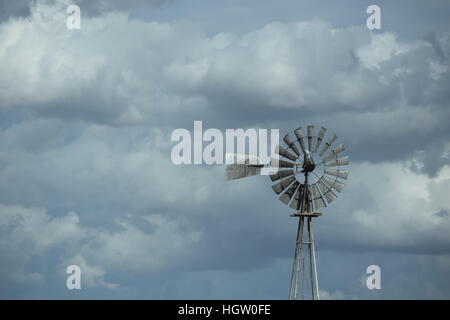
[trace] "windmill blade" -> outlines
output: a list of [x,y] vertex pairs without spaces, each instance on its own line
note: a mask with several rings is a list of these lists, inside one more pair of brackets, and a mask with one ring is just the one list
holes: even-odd
[[332,144],[336,141],[337,137],[335,133],[333,133],[325,144],[323,148],[319,154],[321,156],[325,153]]
[[294,135],[295,133],[298,142],[299,142],[303,153],[306,153],[306,148],[303,139],[302,132],[302,128],[300,127],[294,130]]
[[308,143],[308,150],[312,152],[314,143],[313,140],[314,130],[315,126],[314,125],[310,125],[308,126],[307,127],[307,131],[308,139],[307,137]]
[[340,193],[343,189],[345,185],[342,183],[336,180],[335,180],[333,184],[332,183],[332,188],[339,192]]
[[348,175],[348,170],[333,170],[325,169],[324,172],[326,174],[337,177],[343,179],[347,179]]
[[263,169],[263,165],[257,165],[235,164],[229,164],[231,165],[226,165],[225,178],[227,180],[234,180],[251,176],[259,175],[261,172],[262,167]]
[[275,193],[279,194],[291,184],[292,182],[296,181],[295,177],[293,176],[292,176],[282,180],[278,183],[272,186],[272,188],[275,192]]
[[295,144],[291,139],[289,135],[290,134],[286,134],[283,139],[283,140],[290,149],[293,150],[296,155],[299,156],[301,155],[301,153],[298,149],[298,148]]
[[317,183],[317,184],[322,195],[323,195],[331,189],[331,187],[326,184],[323,180],[324,179],[319,179]]
[[314,192],[310,185],[306,188],[304,184],[300,184],[300,185],[292,198],[291,205],[289,206],[293,209],[298,210],[307,210],[307,208],[302,207],[303,203],[307,204],[306,203],[306,201],[305,197],[308,197],[309,207],[309,211],[313,212],[314,208],[314,197],[313,192]]
[[314,204],[314,206],[316,210],[321,208],[326,207],[325,200],[324,202],[323,198],[317,198],[313,200]]
[[295,193],[295,192],[299,186],[299,182],[297,181],[296,181],[279,197],[279,200],[286,204],[287,206],[289,203],[289,202]]
[[313,153],[314,152],[315,154],[318,150],[318,149],[320,146],[324,136],[327,130],[325,127],[321,127],[321,128],[318,133],[317,140],[314,149]]
[[295,164],[291,162],[287,161],[281,159],[271,158],[270,164],[272,167],[287,168],[293,168]]
[[330,179],[330,178],[323,176],[319,180],[326,184],[329,188],[333,188],[334,189],[340,193],[343,189],[345,185],[339,181]]
[[348,165],[349,163],[348,159],[350,158],[347,156],[344,157],[340,158],[336,160],[329,162],[325,164],[326,167],[341,166]]
[[330,160],[338,154],[344,151],[345,149],[344,145],[342,144],[340,144],[335,148],[327,155],[323,158],[323,161],[326,162]]
[[271,181],[276,181],[292,175],[294,175],[294,170],[279,170],[278,172],[270,176]]
[[328,190],[327,192],[323,194],[323,195],[328,203],[330,203],[338,198],[337,197],[331,190]]
[[304,196],[304,194],[305,186],[302,184],[301,183],[295,194],[291,203],[290,208],[294,209],[295,210],[300,210],[302,200]]
[[316,183],[312,185],[312,187],[314,207],[317,209],[324,207],[326,207],[326,204],[320,193],[318,188],[317,183]]
[[331,188],[330,188],[321,181],[319,179],[318,185],[323,197],[325,197],[326,201],[329,203],[330,203],[336,199],[337,199],[337,196],[332,192]]
[[296,161],[298,157],[294,155],[279,145],[276,145],[275,150],[276,153],[284,157],[293,161]]

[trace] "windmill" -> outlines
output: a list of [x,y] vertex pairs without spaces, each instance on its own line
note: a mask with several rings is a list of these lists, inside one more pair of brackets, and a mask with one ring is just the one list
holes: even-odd
[[343,144],[336,144],[337,136],[333,133],[325,140],[327,128],[321,127],[315,135],[315,125],[308,125],[305,133],[301,127],[294,130],[294,141],[288,133],[283,137],[284,147],[277,144],[275,151],[280,157],[272,158],[269,164],[264,164],[258,157],[251,155],[226,155],[233,158],[234,162],[226,166],[226,180],[232,180],[252,176],[259,175],[263,167],[269,167],[275,170],[269,176],[271,181],[276,183],[271,187],[278,196],[279,200],[296,211],[291,216],[299,219],[298,225],[294,258],[290,287],[289,300],[310,298],[316,300],[320,299],[319,293],[312,224],[313,218],[323,215],[314,211],[326,206],[337,198],[337,193],[341,192],[344,186],[342,180],[347,179],[348,173],[346,169],[348,162],[348,156],[341,156],[345,149]]

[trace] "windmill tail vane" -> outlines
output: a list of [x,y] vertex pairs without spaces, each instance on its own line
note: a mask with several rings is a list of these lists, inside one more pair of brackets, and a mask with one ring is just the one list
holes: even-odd
[[338,138],[334,132],[325,140],[327,129],[321,126],[316,135],[314,125],[308,125],[305,133],[301,127],[294,130],[294,139],[287,133],[283,138],[284,146],[276,145],[275,152],[279,157],[270,159],[269,163],[263,163],[259,157],[253,155],[235,154],[226,154],[228,159],[225,171],[225,180],[232,180],[259,175],[261,175],[264,169],[269,169],[269,177],[275,184],[271,187],[278,196],[279,200],[296,211],[291,216],[299,218],[289,299],[304,299],[309,296],[313,299],[319,299],[318,279],[317,275],[312,224],[312,218],[323,215],[313,211],[325,207],[336,199],[344,186],[343,180],[347,180],[348,174],[347,165],[349,164],[348,156],[341,156],[345,149],[344,144],[335,144]]
[[271,164],[264,164],[260,157],[255,155],[243,154],[227,153],[225,157],[227,163],[225,173],[225,180],[234,180],[252,176],[261,175],[263,168],[267,168]]

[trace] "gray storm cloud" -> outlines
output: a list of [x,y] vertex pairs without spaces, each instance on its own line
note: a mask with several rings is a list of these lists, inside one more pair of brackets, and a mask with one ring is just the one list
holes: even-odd
[[[223,181],[223,167],[175,166],[170,160],[170,131],[180,127],[192,129],[193,120],[203,120],[205,127],[232,128],[252,126],[278,128],[283,132],[311,123],[328,126],[346,144],[352,163],[348,185],[337,202],[326,209],[317,227],[318,247],[325,251],[322,262],[333,262],[339,253],[353,255],[368,251],[392,270],[401,269],[390,259],[392,252],[401,255],[402,265],[415,264],[422,275],[438,269],[436,277],[429,276],[426,293],[430,297],[449,297],[449,288],[439,286],[440,281],[448,283],[450,240],[448,235],[450,206],[449,131],[449,34],[436,33],[417,40],[405,40],[390,30],[373,34],[363,26],[337,28],[322,19],[288,22],[270,22],[242,33],[225,31],[211,34],[192,22],[159,22],[130,19],[127,13],[145,2],[79,2],[91,13],[83,18],[82,30],[74,32],[65,28],[65,2],[38,1],[29,10],[1,1],[11,19],[0,22],[0,230],[2,260],[0,281],[17,290],[16,296],[48,296],[38,288],[52,288],[53,282],[64,281],[63,265],[79,263],[86,271],[88,287],[95,288],[94,298],[113,291],[120,297],[141,293],[140,279],[145,275],[154,287],[151,297],[180,297],[184,289],[166,289],[176,279],[186,284],[204,283],[194,297],[221,296],[219,287],[233,296],[231,283],[240,284],[246,276],[256,288],[262,272],[280,272],[282,262],[291,258],[294,226],[284,205],[276,199],[265,176],[231,183]],[[326,288],[324,296],[331,298],[367,297],[356,280],[354,288],[341,283],[339,289]],[[409,286],[404,279],[392,277],[391,291],[378,297],[402,297],[402,291],[394,286]],[[362,272],[349,265],[353,279],[359,279]],[[318,261],[326,278],[337,271],[323,268]],[[176,271],[183,280],[170,277],[169,271]],[[250,297],[252,292],[241,292],[243,297]],[[134,274],[131,281],[122,274]],[[420,292],[420,285],[414,284],[415,292]],[[363,255],[360,261],[371,260]]]

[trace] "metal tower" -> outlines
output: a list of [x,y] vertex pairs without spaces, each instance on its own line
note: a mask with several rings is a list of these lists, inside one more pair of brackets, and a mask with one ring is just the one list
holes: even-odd
[[270,177],[271,181],[275,183],[272,188],[281,201],[296,211],[292,216],[299,219],[289,298],[294,299],[311,299],[318,300],[320,297],[319,293],[312,223],[314,218],[322,215],[314,210],[325,207],[337,198],[337,193],[341,192],[344,186],[340,179],[347,179],[348,175],[346,168],[348,164],[348,156],[337,158],[345,149],[343,144],[339,144],[331,150],[329,150],[338,137],[333,133],[321,147],[327,128],[321,127],[316,136],[314,132],[315,126],[309,125],[305,136],[301,127],[294,130],[296,139],[292,140],[288,133],[284,136],[283,141],[288,148],[277,145],[275,151],[280,157],[272,158],[269,164],[264,164],[259,158],[255,160],[255,155],[232,155],[237,162],[226,166],[226,179],[230,180],[259,175],[262,168],[268,166],[274,170]]
[[[293,266],[292,271],[289,300],[307,299],[320,300],[317,272],[314,245],[314,240],[312,224],[312,218],[320,216],[322,213],[314,213],[309,209],[307,195],[302,203],[300,212],[290,215],[293,217],[297,217],[299,218]],[[307,187],[307,174],[305,174],[305,184]]]

